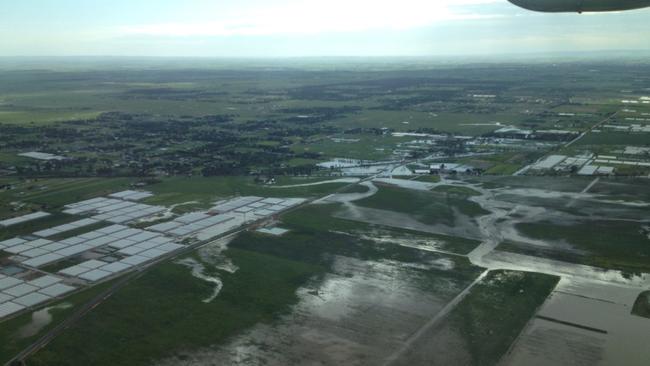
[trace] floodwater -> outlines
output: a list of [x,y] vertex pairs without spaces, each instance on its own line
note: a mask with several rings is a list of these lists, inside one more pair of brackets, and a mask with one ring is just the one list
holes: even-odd
[[214,300],[219,294],[223,286],[221,279],[215,276],[209,276],[205,274],[205,266],[192,258],[185,258],[174,262],[191,268],[191,272],[193,276],[201,280],[215,284],[213,292],[210,296],[203,300],[204,303],[208,303]]
[[646,288],[650,288],[650,275],[646,274],[630,277],[625,275],[623,272],[615,270],[607,270],[590,266],[564,262],[555,260],[499,251],[494,251],[484,256],[474,260],[475,264],[491,269],[507,269],[525,271],[531,271],[571,278],[575,278],[610,283],[613,285],[621,285],[630,286],[639,289]]
[[[181,359],[174,358],[162,361],[160,365],[273,365],[281,366],[302,365],[372,365],[379,364],[396,350],[425,323],[439,312],[463,287],[452,278],[442,275],[436,281],[436,291],[430,291],[431,283],[423,284],[419,269],[395,262],[362,261],[345,257],[335,257],[334,269],[321,281],[315,282],[298,290],[299,302],[290,314],[273,324],[259,324],[222,347],[205,349],[183,355]],[[432,268],[448,267],[448,263],[431,263]]]
[[[454,226],[424,224],[406,214],[357,206],[354,201],[371,196],[379,190],[372,182],[363,182],[370,190],[365,193],[333,194],[317,203],[342,203],[342,209],[335,216],[347,219],[426,232],[482,239],[482,243],[466,257],[474,264],[489,269],[505,269],[539,272],[563,277],[558,286],[501,361],[501,366],[534,365],[615,365],[646,366],[650,357],[647,337],[650,332],[650,319],[630,315],[633,303],[641,292],[650,288],[650,274],[627,278],[622,272],[495,250],[499,243],[509,240],[529,245],[575,251],[567,242],[551,242],[529,238],[516,231],[516,223],[536,221],[572,222],[585,219],[566,212],[542,207],[526,197],[567,203],[578,210],[587,203],[614,203],[585,191],[578,193],[557,192],[538,189],[483,188],[479,185],[456,182],[476,190],[482,194],[469,198],[491,213],[472,220],[461,220]],[[223,346],[207,348],[162,361],[159,365],[247,365],[289,366],[294,365],[379,365],[402,347],[408,339],[438,314],[462,288],[452,279],[441,276],[437,291],[423,290],[417,274],[422,268],[434,268],[454,272],[454,261],[442,259],[429,263],[408,266],[403,263],[387,261],[364,261],[336,256],[334,269],[322,279],[298,290],[299,302],[289,314],[272,324],[258,324]],[[419,348],[415,354],[421,360],[436,360],[443,364],[471,364],[462,330],[447,326],[429,329],[437,341],[430,347]],[[438,242],[392,237],[376,232],[346,233],[381,243],[387,242],[439,252]],[[395,179],[376,180],[410,189],[430,189],[441,183],[426,183]],[[637,202],[604,209],[600,215],[618,214],[639,206]],[[206,259],[219,263],[223,246],[216,245],[203,253]]]
[[20,338],[26,338],[31,337],[36,335],[45,327],[50,324],[53,319],[52,315],[50,313],[51,310],[61,310],[66,309],[72,307],[72,304],[68,303],[63,303],[53,306],[47,307],[32,313],[32,317],[31,322],[21,327],[17,332],[17,336]]
[[399,179],[387,178],[379,178],[374,180],[375,181],[381,183],[397,186],[401,188],[417,190],[421,190],[428,191],[435,187],[440,185],[444,185],[449,184],[443,181],[435,183],[423,182],[412,180]]
[[[454,181],[454,185],[465,186],[473,189],[482,194],[468,198],[491,213],[474,219],[458,214],[455,225],[451,226],[441,224],[431,225],[422,223],[411,216],[403,213],[357,206],[354,201],[369,197],[378,191],[377,187],[370,182],[364,182],[371,190],[365,193],[332,195],[320,201],[324,203],[336,202],[343,203],[343,209],[334,215],[344,219],[438,234],[481,239],[482,243],[467,256],[473,264],[491,269],[506,269],[532,271],[561,276],[568,276],[635,286],[650,286],[650,276],[646,274],[629,278],[619,271],[603,269],[531,256],[503,252],[494,250],[500,243],[506,240],[532,246],[564,250],[576,254],[583,253],[564,241],[546,241],[526,237],[516,229],[516,224],[522,222],[548,221],[569,223],[584,220],[584,217],[577,217],[569,213],[547,209],[525,203],[525,198],[530,195],[537,195],[551,199],[561,198],[565,202],[576,200],[593,199],[589,193],[556,192],[538,189],[512,189],[508,188],[486,189],[479,185],[466,183],[461,181]],[[451,183],[443,179],[440,183],[424,183],[401,179],[376,179],[375,181],[392,184],[405,188],[422,190]],[[506,191],[510,197],[522,197],[521,202],[504,201],[500,199]],[[419,247],[422,243],[414,243],[410,246]],[[435,246],[421,249],[436,250]]]
[[510,353],[501,363],[505,366],[530,365],[534,366],[551,365],[577,365],[581,366],[606,365],[646,366],[650,357],[650,350],[647,337],[650,332],[650,319],[635,316],[631,314],[633,304],[640,292],[639,288],[613,285],[609,283],[595,282],[579,279],[568,279],[564,278],[539,312],[537,318],[531,321],[520,337]]
[[[438,252],[453,255],[459,255],[459,254],[446,251],[445,249],[446,243],[444,240],[435,239],[430,237],[424,237],[387,231],[385,230],[375,229],[368,231],[355,231],[352,235],[360,239],[372,241],[376,243],[398,245],[405,247],[413,248],[428,251]],[[351,235],[349,233],[336,232],[345,235]]]
[[[650,287],[650,275],[644,274],[630,278],[621,272],[525,255],[495,251],[497,245],[506,239],[528,245],[560,249],[575,253],[575,248],[563,241],[547,241],[531,239],[518,232],[514,226],[519,222],[547,221],[568,223],[584,220],[569,213],[536,206],[539,200],[569,202],[572,207],[581,209],[595,219],[600,217],[642,221],[635,216],[639,207],[645,207],[648,203],[632,202],[617,202],[585,192],[577,193],[557,192],[538,189],[484,189],[480,186],[468,185],[482,194],[470,199],[491,213],[475,220],[483,243],[468,256],[472,263],[490,269],[507,269],[538,272],[562,276],[562,281],[535,318],[529,324],[502,364],[507,366],[524,365],[648,365],[650,354],[647,337],[650,332],[650,320],[632,315],[631,310],[635,300],[642,291]],[[418,230],[454,235],[451,229],[419,224],[405,216],[390,212],[375,212],[351,205],[346,205],[347,212],[342,217],[394,226],[391,222]],[[450,363],[463,365],[462,352],[449,352],[450,349],[467,347],[454,329],[437,329],[444,339],[443,348],[431,350],[437,355],[443,354]]]
[[477,225],[467,216],[457,213],[455,225],[453,226],[442,224],[431,225],[422,223],[410,215],[404,213],[358,206],[353,204],[346,204],[341,212],[337,212],[334,216],[339,218],[391,227],[409,229],[424,232],[469,238],[479,238],[480,232]]
[[201,261],[191,258],[183,258],[176,261],[175,263],[183,265],[190,268],[193,276],[201,280],[214,284],[214,289],[212,295],[201,301],[208,303],[214,300],[219,294],[223,287],[223,283],[219,277],[215,275],[207,275],[204,263],[210,264],[216,269],[230,273],[235,273],[238,269],[223,253],[234,236],[230,236],[215,241],[201,248],[197,252]]
[[147,217],[137,220],[139,223],[143,223],[154,222],[160,220],[168,219],[174,217],[175,215],[173,211],[175,208],[180,207],[185,205],[196,204],[201,204],[197,201],[188,201],[186,202],[174,204],[168,207],[163,212],[153,216]]

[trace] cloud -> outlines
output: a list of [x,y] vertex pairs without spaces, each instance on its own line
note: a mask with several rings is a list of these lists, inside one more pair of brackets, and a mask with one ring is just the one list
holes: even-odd
[[469,10],[471,6],[504,2],[501,0],[403,0],[397,1],[375,0],[331,0],[326,2],[320,0],[292,1],[273,6],[249,7],[235,18],[218,19],[217,13],[214,20],[205,22],[171,22],[122,26],[118,28],[118,32],[123,35],[173,36],[178,37],[203,36],[243,36],[334,33],[357,32],[371,30],[394,29],[398,30],[417,28],[448,21],[494,17],[498,15],[473,12]]

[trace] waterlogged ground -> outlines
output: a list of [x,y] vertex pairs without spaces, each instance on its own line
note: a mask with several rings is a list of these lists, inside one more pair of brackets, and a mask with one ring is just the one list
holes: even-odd
[[[220,273],[235,273],[238,269],[227,256],[222,254],[227,248],[228,244],[234,237],[230,236],[215,241],[203,247],[198,250],[196,258],[188,257],[178,259],[175,263],[188,267],[191,271],[192,276],[200,280],[213,284],[214,288],[213,292],[202,301],[208,303],[214,300],[219,294],[223,287],[223,283],[220,277]],[[209,266],[211,269],[205,268]]]
[[[468,281],[459,279],[454,273],[455,265],[453,260],[438,260],[431,263],[407,265],[401,262],[381,261],[366,261],[345,257],[336,257],[331,271],[324,278],[298,290],[300,300],[290,313],[273,324],[259,325],[239,336],[226,345],[213,349],[205,349],[163,361],[159,365],[302,365],[307,364],[330,365],[375,365],[380,363],[401,347],[403,343],[425,323],[436,315],[445,305],[468,285]],[[428,270],[436,270],[436,275],[427,274]]]
[[[137,341],[162,334],[166,344],[175,344],[174,338],[193,339],[177,349],[160,346],[151,350],[135,346],[140,364],[177,365],[468,365],[602,365],[645,366],[649,357],[646,338],[650,331],[650,319],[631,313],[641,294],[650,288],[650,276],[643,266],[649,260],[650,237],[647,195],[627,195],[621,181],[549,179],[535,180],[525,176],[519,179],[471,181],[442,179],[435,183],[390,178],[359,182],[364,190],[332,194],[303,209],[285,215],[280,219],[289,232],[279,237],[250,232],[216,241],[164,267],[159,276],[146,276],[128,296],[113,295],[125,312],[137,308],[151,285],[158,298],[140,312],[159,334],[138,334]],[[103,318],[95,315],[95,322],[80,332],[90,345],[103,345],[113,340],[88,340]],[[164,326],[148,311],[165,302]],[[25,333],[47,322],[47,313],[39,313]],[[133,334],[131,321],[122,321],[120,334]],[[61,359],[56,347],[47,350],[51,359]],[[176,281],[189,289],[171,289],[167,283]],[[210,339],[227,323],[229,333]],[[106,364],[117,355],[111,353],[98,364]],[[87,350],[88,359],[104,350]],[[198,323],[186,308],[200,315]],[[180,303],[174,296],[185,293]],[[633,189],[644,190],[637,181]],[[168,350],[162,360],[160,349]]]
[[529,272],[511,271],[491,271],[484,274],[479,281],[465,291],[464,296],[450,306],[446,315],[428,323],[399,350],[385,361],[383,365],[452,365],[465,366],[492,365],[497,364],[537,309],[545,300],[555,286],[559,278],[552,276]]
[[638,317],[631,314],[632,307],[639,294],[639,289],[632,287],[614,285],[610,283],[588,281],[572,279],[563,279],[552,295],[522,334],[512,351],[504,360],[503,364],[509,366],[526,365],[539,366],[551,364],[561,366],[575,365],[580,366],[603,365],[646,365],[650,357],[650,350],[647,346],[647,336],[650,330],[650,319]]
[[51,311],[62,310],[72,307],[72,304],[68,303],[62,303],[57,305],[44,308],[40,310],[36,311],[32,313],[32,318],[30,323],[26,324],[19,329],[16,335],[19,338],[26,338],[34,336],[38,334],[38,333],[52,322],[53,318]]
[[421,250],[456,255],[454,254],[466,255],[478,246],[479,242],[475,240],[439,235],[423,235],[416,232],[387,230],[378,227],[368,230],[356,230],[349,233],[338,232],[342,234],[355,236],[360,239],[388,245],[397,245]]
[[[396,179],[382,179],[368,184],[376,187],[365,194],[336,195],[323,201],[342,203],[342,207],[334,215],[348,220],[480,240],[483,244],[469,257],[477,264],[493,267],[494,260],[487,262],[482,259],[498,248],[513,253],[592,266],[624,272],[624,277],[643,276],[642,272],[650,272],[650,204],[641,197],[623,199],[619,196],[608,196],[601,193],[590,193],[589,189],[597,189],[608,182],[601,180],[579,180],[571,185],[567,181],[560,179],[563,184],[547,182],[549,187],[558,186],[560,190],[531,186],[529,181],[523,181],[530,186],[499,186],[464,182],[457,180],[451,181],[443,179],[436,184]],[[429,195],[428,190],[451,193]],[[402,199],[391,200],[392,193],[399,194]],[[464,188],[476,193],[463,196]]]
[[[585,181],[578,185],[560,185],[557,190],[526,186],[488,187],[456,181],[425,183],[395,179],[384,179],[376,182],[363,182],[368,192],[334,194],[316,204],[340,204],[334,217],[375,225],[370,229],[335,232],[384,245],[396,245],[466,258],[476,265],[493,270],[510,269],[497,287],[492,282],[471,286],[443,275],[424,288],[418,270],[433,269],[454,273],[455,261],[444,258],[416,265],[387,261],[366,261],[345,257],[336,257],[332,272],[298,291],[300,300],[290,313],[274,324],[258,325],[225,345],[190,353],[164,361],[162,365],[299,365],[310,363],[321,365],[405,365],[434,364],[477,365],[501,363],[505,365],[642,365],[650,358],[642,344],[650,327],[647,319],[635,320],[631,309],[642,290],[650,286],[650,275],[643,273],[630,274],[620,270],[599,268],[559,260],[567,257],[579,261],[592,255],[589,247],[582,246],[572,237],[561,238],[537,237],[522,229],[523,225],[542,223],[567,227],[584,224],[590,220],[609,220],[640,227],[641,240],[647,237],[647,221],[642,214],[650,205],[643,201],[608,197],[587,192],[597,186],[600,181]],[[386,185],[415,191],[436,190],[454,192],[461,186],[477,193],[463,197],[486,212],[473,216],[452,208],[453,223],[425,221],[421,216],[387,207],[366,207],[360,203],[377,194]],[[531,287],[517,284],[529,281],[530,271],[548,274],[535,279],[539,292],[527,297]],[[535,256],[535,251],[501,251],[513,248],[502,243],[550,251],[558,255]],[[383,228],[391,227],[444,235],[439,238],[398,233]],[[544,305],[544,301],[554,286],[558,275],[564,279]],[[641,351],[626,355],[626,345],[635,343]],[[444,238],[461,237],[468,241],[460,245]],[[519,286],[516,292],[508,293],[508,286]],[[513,318],[518,322],[498,329]]]

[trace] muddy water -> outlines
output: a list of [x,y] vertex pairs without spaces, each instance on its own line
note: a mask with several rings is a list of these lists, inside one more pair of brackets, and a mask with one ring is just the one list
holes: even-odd
[[[446,242],[428,237],[420,237],[404,234],[406,235],[401,235],[394,233],[388,233],[383,230],[371,230],[373,231],[354,232],[354,236],[360,239],[365,240],[372,241],[376,243],[397,245],[428,251],[441,252],[453,255],[459,255],[456,253],[452,253],[445,251]],[[341,234],[348,234],[346,233],[338,233]]]
[[385,210],[363,207],[355,205],[351,203],[344,204],[344,209],[334,215],[335,217],[390,227],[409,229],[417,231],[470,238],[480,238],[480,232],[475,222],[470,218],[460,214],[456,215],[456,225],[450,226],[442,224],[430,225],[422,223],[413,217],[407,214]]
[[[450,226],[440,224],[427,225],[406,214],[357,206],[353,202],[353,195],[341,195],[339,200],[332,200],[344,203],[342,211],[335,214],[336,217],[391,227],[405,228],[425,232],[471,238],[479,238],[483,242],[467,256],[473,264],[492,269],[508,269],[534,271],[562,276],[572,276],[601,281],[608,281],[635,286],[650,286],[650,276],[646,275],[630,279],[625,277],[620,271],[614,271],[534,257],[495,251],[496,247],[505,240],[546,248],[563,249],[577,254],[576,249],[566,242],[560,241],[546,241],[529,238],[521,234],[515,227],[516,223],[536,221],[552,221],[571,222],[585,219],[566,213],[520,203],[515,203],[499,199],[504,193],[520,195],[539,195],[550,199],[560,197],[564,200],[579,199],[591,196],[587,193],[578,193],[556,192],[538,189],[512,189],[506,188],[486,189],[479,185],[454,180],[454,184],[474,189],[482,194],[468,198],[490,213],[473,220],[458,214],[459,219],[456,225]],[[405,188],[409,186],[409,181],[397,179],[387,180],[397,184],[403,184]],[[374,187],[373,191],[358,196],[364,198],[375,193],[378,189],[368,182],[363,182]],[[450,184],[443,180],[440,184]]]
[[[418,269],[406,267],[401,263],[365,261],[336,256],[333,270],[321,280],[298,290],[299,302],[291,313],[272,325],[259,324],[219,349],[208,348],[183,355],[183,360],[174,358],[162,361],[158,365],[275,365],[279,366],[304,365],[369,365],[378,364],[395,350],[424,323],[442,309],[449,300],[463,288],[451,278],[441,277],[436,284],[438,291],[423,289]],[[439,268],[448,267],[449,263],[433,263]]]
[[72,307],[72,304],[68,303],[63,303],[58,305],[45,308],[38,311],[33,312],[31,322],[27,324],[20,328],[17,332],[17,336],[20,338],[26,338],[31,337],[37,334],[45,327],[50,324],[53,319],[52,315],[50,313],[51,310],[61,310],[66,309]]
[[[491,213],[472,223],[462,223],[457,227],[425,225],[404,214],[358,207],[352,202],[372,195],[378,190],[372,183],[364,182],[372,191],[361,194],[331,195],[320,203],[339,202],[345,205],[339,216],[344,218],[429,232],[468,237],[468,232],[484,241],[469,257],[472,263],[491,269],[510,269],[539,272],[563,276],[561,284],[541,310],[542,315],[562,322],[534,319],[521,336],[510,355],[503,360],[502,365],[646,365],[650,356],[647,341],[650,320],[630,316],[631,305],[640,291],[650,287],[650,279],[647,275],[628,279],[618,272],[494,250],[501,241],[510,240],[541,246],[561,246],[567,243],[552,243],[530,239],[517,232],[514,225],[525,220],[575,220],[580,219],[568,213],[537,207],[523,199],[505,201],[498,198],[501,194],[536,195],[551,200],[599,200],[586,193],[561,193],[532,189],[500,189],[488,190],[476,185],[464,184],[482,194],[470,199]],[[448,294],[460,290],[452,280],[441,281],[439,294],[420,290],[416,275],[418,268],[390,262],[363,262],[347,258],[336,258],[335,269],[321,280],[297,291],[300,300],[291,313],[272,325],[260,324],[220,348],[208,348],[185,354],[182,360],[175,358],[161,361],[161,365],[378,365],[423,324],[437,314],[451,298]],[[468,347],[453,329],[442,329],[438,335],[443,338],[441,349],[427,350],[449,358],[447,364],[465,364],[468,360],[457,359],[465,353],[449,351]],[[428,263],[431,267],[453,271],[453,263]],[[208,256],[219,263],[220,258],[218,249]],[[415,246],[429,246],[435,250],[435,243],[411,243]],[[577,323],[578,327],[563,323]],[[591,328],[607,332],[594,332]],[[376,237],[379,241],[388,239]]]
[[629,313],[640,289],[580,279],[568,279],[564,278],[539,312],[540,318],[533,320],[521,336],[511,352],[503,361],[502,365],[609,365],[646,366],[650,357],[647,336],[650,332],[650,319],[636,317]]
[[[519,242],[528,245],[553,248],[576,252],[575,248],[563,241],[547,241],[532,239],[523,235],[516,229],[515,225],[520,222],[543,221],[553,221],[572,222],[584,219],[570,214],[529,205],[521,202],[514,203],[498,199],[503,193],[521,195],[539,195],[550,198],[563,197],[563,199],[581,199],[591,194],[581,193],[555,192],[536,189],[512,189],[502,188],[489,190],[475,184],[464,184],[482,194],[469,198],[491,214],[479,217],[477,221],[483,243],[467,256],[473,264],[490,269],[508,269],[529,271],[608,282],[637,287],[650,286],[650,275],[646,274],[629,279],[621,271],[610,270],[517,254],[495,251],[497,245],[505,240]],[[521,218],[512,218],[513,213]]]

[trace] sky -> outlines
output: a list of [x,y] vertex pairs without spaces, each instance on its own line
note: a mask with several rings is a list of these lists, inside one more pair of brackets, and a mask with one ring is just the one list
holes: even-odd
[[0,56],[149,56],[180,57],[249,57],[392,56],[458,56],[516,54],[535,54],[592,51],[650,51],[650,10],[595,14],[541,14],[520,9],[504,0],[205,0],[0,0]]

